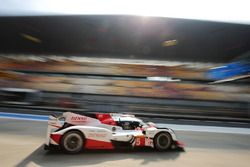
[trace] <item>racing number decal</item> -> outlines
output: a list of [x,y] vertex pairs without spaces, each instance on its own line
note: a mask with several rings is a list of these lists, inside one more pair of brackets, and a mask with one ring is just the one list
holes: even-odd
[[136,146],[140,146],[140,142],[141,144],[140,139],[140,138],[136,138]]
[[135,141],[135,145],[138,146],[145,146],[145,137],[143,136],[139,136],[141,137],[137,137]]

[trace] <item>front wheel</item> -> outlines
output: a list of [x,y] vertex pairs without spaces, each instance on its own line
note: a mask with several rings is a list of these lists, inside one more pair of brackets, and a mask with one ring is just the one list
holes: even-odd
[[70,131],[63,135],[63,137],[61,141],[61,143],[63,150],[67,152],[67,153],[71,153],[72,154],[80,152],[83,148],[84,142],[84,138],[82,134],[80,132],[76,131]]
[[154,145],[156,149],[160,151],[164,151],[170,148],[172,141],[172,139],[169,133],[163,133],[165,132],[157,134],[154,138]]

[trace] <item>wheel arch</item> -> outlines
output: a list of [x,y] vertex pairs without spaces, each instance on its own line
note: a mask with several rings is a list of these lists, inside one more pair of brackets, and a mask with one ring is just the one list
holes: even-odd
[[169,134],[174,142],[175,141],[177,140],[177,137],[175,133],[172,129],[165,128],[163,129],[158,129],[158,130],[155,134],[153,138],[157,136],[155,135],[158,135],[160,133],[164,133],[164,132]]
[[160,131],[158,132],[154,135],[154,139],[162,133],[166,133],[170,135],[172,140],[173,140],[173,138],[170,132],[166,131]]
[[81,134],[81,135],[84,142],[86,141],[86,136],[85,135],[81,130],[77,129],[70,129],[66,131],[65,131],[60,139],[60,146],[62,143],[63,136],[70,132],[75,132],[73,131],[78,132]]
[[[171,145],[167,148],[169,149],[170,146],[171,148],[172,143],[173,145],[174,140],[171,134],[172,133],[170,133],[167,131],[160,131],[156,133],[153,139],[154,147],[155,148],[157,149],[156,142],[157,138],[160,134],[168,134],[170,136],[170,140],[171,140],[169,145]],[[158,149],[160,151],[165,151],[163,150],[162,150]]]

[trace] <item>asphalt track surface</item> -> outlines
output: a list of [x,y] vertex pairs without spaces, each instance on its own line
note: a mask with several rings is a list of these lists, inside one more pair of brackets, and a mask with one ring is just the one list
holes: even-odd
[[[231,129],[232,131],[226,131],[222,133],[225,127],[217,127],[220,131],[215,130],[210,128],[205,128],[208,126],[201,126],[201,130],[196,130],[200,127],[195,125],[196,131],[189,128],[195,128],[189,125],[184,128],[179,128],[184,126],[172,125],[176,130],[178,138],[186,144],[185,151],[178,151],[158,152],[151,150],[129,150],[107,151],[83,151],[82,153],[75,155],[70,155],[59,152],[52,152],[43,150],[43,145],[45,141],[46,131],[47,125],[46,121],[37,121],[5,118],[1,117],[0,120],[0,165],[5,167],[12,166],[20,167],[23,166],[52,166],[58,166],[62,167],[67,166],[104,166],[115,167],[120,166],[124,167],[139,166],[156,166],[154,167],[168,166],[181,167],[179,166],[190,167],[204,167],[217,166],[234,167],[249,166],[250,160],[250,139],[249,128],[238,128]],[[241,133],[237,133],[238,129]],[[210,129],[210,131],[205,130]]]

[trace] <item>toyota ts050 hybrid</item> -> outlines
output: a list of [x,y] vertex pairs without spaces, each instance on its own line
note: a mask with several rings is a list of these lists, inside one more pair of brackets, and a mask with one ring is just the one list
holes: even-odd
[[65,112],[62,116],[57,117],[54,115],[49,116],[48,124],[47,137],[45,145],[45,149],[55,148],[55,146],[60,148],[68,153],[77,153],[84,149],[107,149],[126,148],[149,147],[154,148],[157,150],[162,151],[170,149],[180,148],[184,147],[182,143],[178,141],[174,131],[168,128],[162,128],[158,127],[153,123],[145,123],[140,119],[137,118],[133,115],[110,113],[101,113],[81,115],[69,112]]

